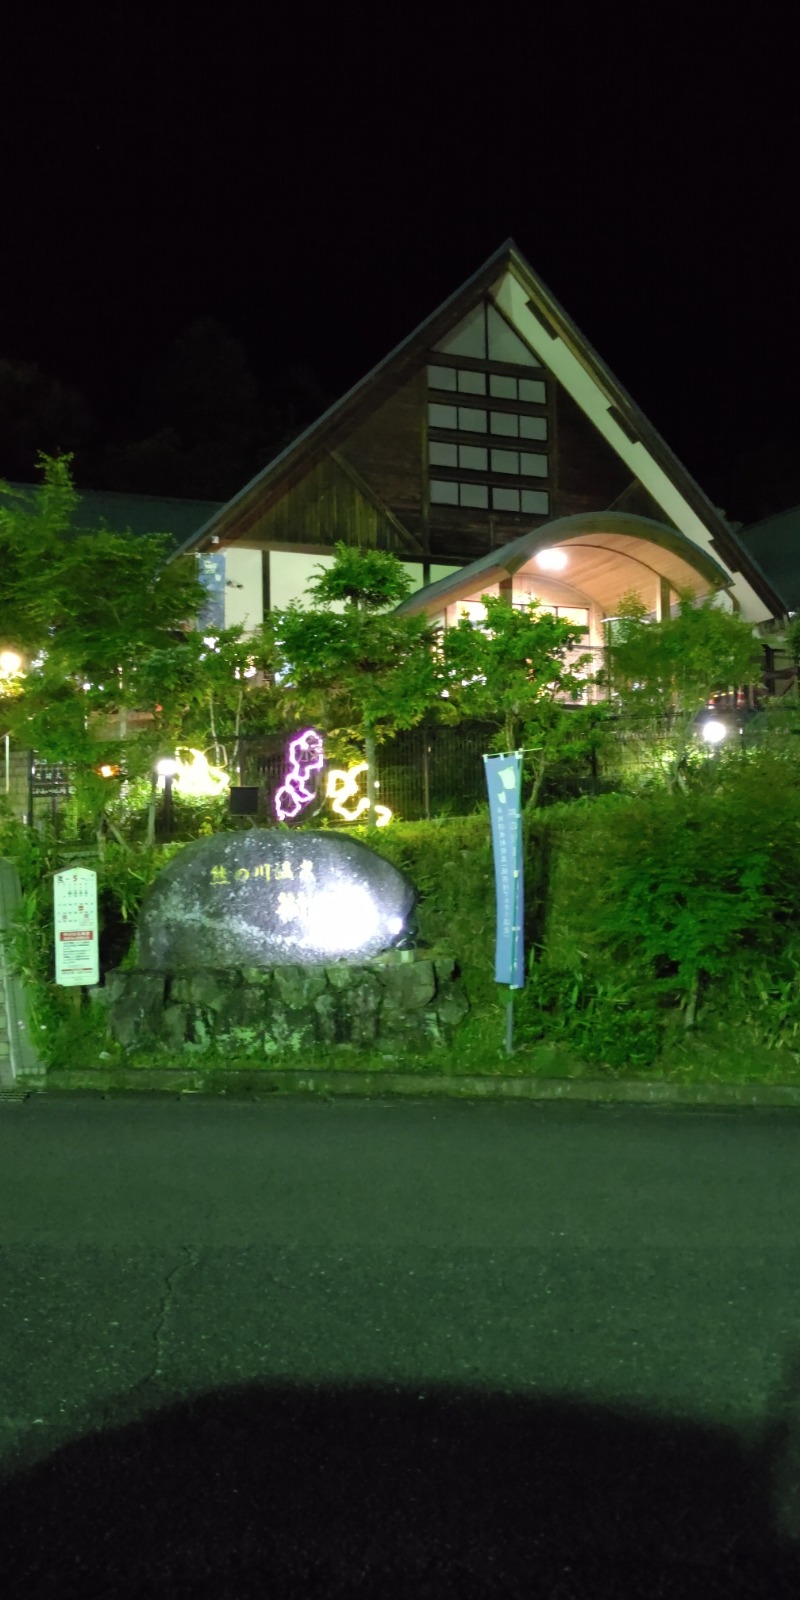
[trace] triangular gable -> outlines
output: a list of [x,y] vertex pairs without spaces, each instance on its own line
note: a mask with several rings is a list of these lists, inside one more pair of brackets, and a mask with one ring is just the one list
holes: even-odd
[[485,350],[487,358],[547,368],[668,520],[695,545],[722,560],[732,575],[730,588],[749,616],[760,610],[779,616],[784,604],[713,505],[599,357],[510,240],[483,267],[358,384],[278,456],[190,539],[184,549],[206,548],[216,537],[236,538],[254,518],[255,507],[281,491],[281,484],[310,468],[341,441],[363,416],[408,378],[435,350],[468,357]]
[[483,299],[435,346],[436,351],[450,355],[485,360],[511,363],[515,365],[537,367],[541,365],[535,354],[491,301]]

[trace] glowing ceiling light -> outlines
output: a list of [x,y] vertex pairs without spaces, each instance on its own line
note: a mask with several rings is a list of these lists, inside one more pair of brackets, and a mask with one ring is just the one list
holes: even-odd
[[[361,762],[347,769],[332,769],[328,771],[326,796],[332,801],[332,810],[346,821],[354,822],[365,812],[369,812],[369,798],[359,793],[358,778],[368,771],[368,762]],[[390,808],[376,804],[373,808],[377,827],[387,826],[393,814]],[[354,801],[355,805],[348,810],[346,806],[348,801]]]
[[275,810],[279,821],[293,820],[315,799],[315,789],[307,786],[313,774],[321,770],[324,762],[324,744],[321,736],[313,727],[303,731],[290,742],[287,753],[287,767],[281,787],[277,790],[274,800]]
[[556,572],[563,571],[568,563],[568,557],[563,550],[556,548],[546,548],[537,553],[535,559],[537,564],[543,571]]

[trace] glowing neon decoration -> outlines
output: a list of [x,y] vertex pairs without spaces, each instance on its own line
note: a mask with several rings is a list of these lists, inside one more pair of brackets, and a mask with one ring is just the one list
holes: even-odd
[[321,735],[312,728],[303,731],[290,742],[287,753],[287,768],[282,785],[276,792],[274,800],[275,810],[279,821],[292,821],[315,799],[315,787],[309,788],[309,778],[322,769],[324,758],[324,747]]
[[[369,810],[369,798],[359,793],[358,778],[368,770],[368,762],[361,762],[347,769],[330,769],[327,778],[327,796],[332,802],[332,809],[334,813],[349,822],[355,822],[364,812]],[[374,810],[377,827],[387,826],[394,814],[390,808],[375,804]],[[355,806],[348,810],[346,806],[348,801],[356,801]]]

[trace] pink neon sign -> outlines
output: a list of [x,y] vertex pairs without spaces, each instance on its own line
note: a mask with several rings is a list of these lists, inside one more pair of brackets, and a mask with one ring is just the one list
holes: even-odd
[[280,821],[293,821],[304,808],[315,799],[315,789],[307,787],[310,776],[322,769],[324,758],[324,747],[322,737],[312,727],[303,731],[289,743],[287,754],[287,768],[282,786],[276,792],[274,802],[277,816]]

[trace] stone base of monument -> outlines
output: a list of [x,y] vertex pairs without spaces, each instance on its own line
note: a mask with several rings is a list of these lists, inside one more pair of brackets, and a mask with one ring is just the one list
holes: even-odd
[[120,1046],[131,1052],[152,1051],[173,1055],[180,1050],[284,1060],[323,1046],[345,1045],[397,1051],[448,1041],[469,1007],[454,958],[427,953],[391,952],[360,964],[340,963],[324,966],[277,966],[270,968],[197,969],[173,974],[140,968],[111,971],[106,978],[109,1030]]

